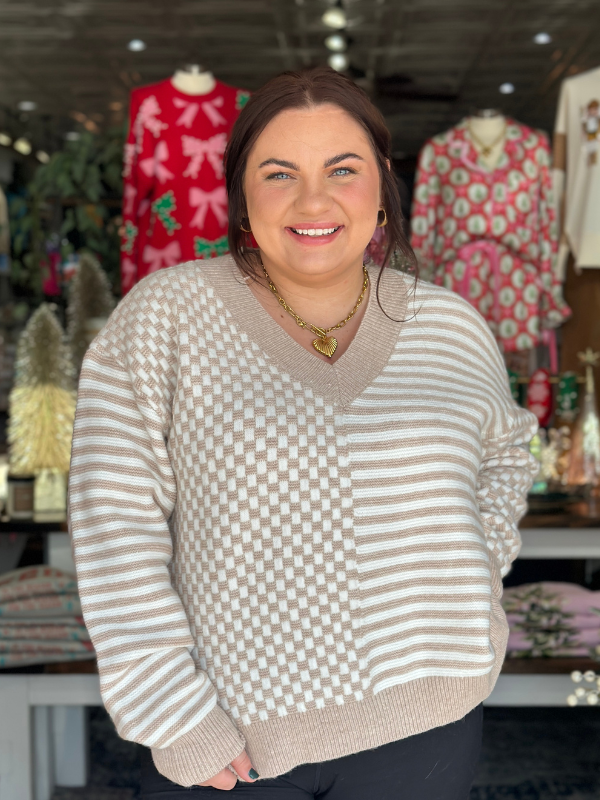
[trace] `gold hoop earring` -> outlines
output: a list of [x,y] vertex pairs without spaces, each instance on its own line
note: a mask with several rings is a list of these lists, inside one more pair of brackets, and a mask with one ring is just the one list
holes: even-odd
[[385,208],[385,207],[382,206],[379,210],[384,212],[384,218],[383,222],[380,223],[378,222],[376,227],[381,228],[386,226],[388,222],[387,215]]
[[251,232],[251,228],[250,230],[246,230],[241,224],[240,226],[240,230],[244,232],[250,234]]

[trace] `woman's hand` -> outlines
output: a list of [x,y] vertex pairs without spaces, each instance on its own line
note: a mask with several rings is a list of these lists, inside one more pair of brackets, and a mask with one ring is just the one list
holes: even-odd
[[[253,769],[249,758],[244,749],[241,754],[232,761],[231,766],[243,781],[250,782],[254,782],[259,776]],[[210,779],[200,784],[200,786],[209,786],[223,790],[230,790],[234,788],[237,782],[236,775],[228,768],[224,768],[217,774]]]

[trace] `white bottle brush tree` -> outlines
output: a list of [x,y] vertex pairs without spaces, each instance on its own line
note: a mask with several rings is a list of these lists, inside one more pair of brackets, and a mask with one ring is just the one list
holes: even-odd
[[34,312],[18,343],[16,358],[15,382],[9,398],[9,419],[8,432],[10,473],[16,476],[37,475],[43,471],[66,474],[69,468],[76,399],[73,365],[69,349],[65,342],[63,331],[51,305],[44,303]]

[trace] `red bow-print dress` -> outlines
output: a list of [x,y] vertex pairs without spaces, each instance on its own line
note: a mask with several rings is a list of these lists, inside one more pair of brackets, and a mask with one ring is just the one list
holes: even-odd
[[223,155],[233,125],[250,94],[217,81],[213,91],[205,95],[188,95],[177,90],[169,79],[159,83],[134,90],[131,97],[129,134],[125,146],[124,171],[123,234],[121,249],[121,279],[123,295],[142,277],[159,269],[197,258],[208,258],[228,252],[227,235],[228,217],[223,165]]
[[553,271],[557,240],[551,181],[549,144],[545,134],[508,119],[504,151],[496,168],[489,171],[481,162],[468,133],[467,120],[458,125],[428,141],[420,154],[411,219],[411,242],[425,276],[467,298],[486,320],[504,352],[528,350],[544,339],[544,331],[558,326],[571,314],[562,297],[562,288]]

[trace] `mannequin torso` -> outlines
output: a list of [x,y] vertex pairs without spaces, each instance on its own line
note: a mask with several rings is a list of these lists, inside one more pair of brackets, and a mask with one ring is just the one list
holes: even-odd
[[[473,135],[473,143],[480,157],[481,162],[489,169],[494,169],[497,165],[503,152],[505,141],[506,120],[503,115],[497,114],[496,116],[484,117],[473,116],[468,119],[469,130]],[[486,150],[483,149],[482,144],[485,146]]]
[[202,72],[198,66],[194,66],[187,70],[177,70],[174,74],[171,80],[174,87],[183,93],[190,95],[205,95],[210,93],[214,88],[216,84],[216,80],[211,72]]

